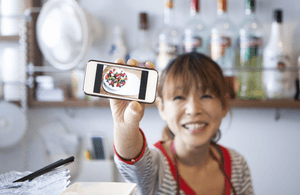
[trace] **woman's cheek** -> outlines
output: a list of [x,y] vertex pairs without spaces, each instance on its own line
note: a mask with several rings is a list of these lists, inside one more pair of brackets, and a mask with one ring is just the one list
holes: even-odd
[[170,114],[172,115],[174,112],[174,110],[175,112],[177,108],[178,110],[178,106],[175,104],[171,102],[169,102],[165,105],[167,106],[165,107]]
[[211,119],[218,120],[221,118],[222,118],[222,108],[221,104],[215,103],[207,107],[207,112],[211,114],[209,115],[213,118]]

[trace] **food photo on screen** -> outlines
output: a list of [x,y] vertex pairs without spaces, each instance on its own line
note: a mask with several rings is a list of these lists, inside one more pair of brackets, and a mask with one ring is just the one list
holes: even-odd
[[119,91],[124,87],[128,79],[128,77],[125,71],[118,69],[112,68],[114,69],[110,69],[105,75],[103,84],[108,88],[112,90]]
[[123,69],[109,66],[105,66],[104,68],[103,75],[103,79],[102,86],[105,92],[117,95],[126,96],[130,96],[136,98],[138,97],[140,88],[141,73],[142,72],[137,70]]

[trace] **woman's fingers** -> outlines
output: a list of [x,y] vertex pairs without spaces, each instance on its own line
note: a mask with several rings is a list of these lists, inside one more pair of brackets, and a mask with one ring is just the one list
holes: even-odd
[[128,65],[137,66],[138,66],[138,62],[137,61],[133,59],[129,59],[127,62]]
[[124,64],[123,60],[121,59],[117,59],[115,62],[115,63]]
[[155,68],[154,64],[150,62],[146,62],[145,65],[148,69],[149,68],[155,69]]
[[[137,66],[138,66],[138,62],[134,59],[129,59],[126,64],[128,65]],[[154,64],[150,62],[146,62],[145,65],[148,69],[149,68],[155,69],[155,68]],[[117,59],[115,62],[115,63],[124,64],[123,60],[121,59]]]

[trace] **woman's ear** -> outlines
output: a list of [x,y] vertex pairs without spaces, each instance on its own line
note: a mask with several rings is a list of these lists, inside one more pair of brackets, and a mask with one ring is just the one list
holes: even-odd
[[229,105],[230,97],[229,93],[226,93],[225,96],[225,105],[223,107],[223,116],[224,118],[229,110]]
[[160,115],[163,120],[165,120],[164,107],[162,98],[158,97],[157,96],[156,101],[155,103],[158,109]]

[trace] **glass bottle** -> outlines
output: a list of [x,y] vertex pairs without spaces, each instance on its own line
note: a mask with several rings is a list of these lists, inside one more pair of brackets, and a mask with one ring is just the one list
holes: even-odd
[[144,67],[146,62],[148,61],[153,63],[154,65],[155,61],[155,54],[152,50],[149,44],[148,39],[149,36],[148,31],[148,17],[147,13],[140,13],[139,16],[139,27],[137,39],[138,39],[138,43],[135,49],[131,52],[130,51],[129,57],[138,61],[140,67]]
[[278,9],[274,11],[273,20],[271,27],[271,33],[270,38],[263,52],[263,65],[264,69],[263,74],[263,78],[264,84],[266,88],[266,92],[267,98],[274,99],[293,99],[295,92],[294,81],[295,81],[291,70],[289,70],[291,67],[291,58],[288,52],[287,45],[285,41],[283,32],[282,15],[282,10]]
[[159,73],[166,67],[171,60],[177,57],[180,51],[181,38],[180,31],[175,26],[173,23],[174,21],[173,0],[164,0],[164,25],[163,27],[159,32],[157,50],[156,65],[156,69],[157,69]]
[[296,100],[300,100],[300,56],[298,57],[297,68],[297,75],[296,79],[297,77],[296,82],[296,91],[295,98]]
[[238,79],[240,88],[236,95],[241,99],[263,99],[265,96],[262,78],[262,64],[263,38],[263,29],[261,24],[257,18],[255,12],[255,0],[245,0],[245,17],[240,27],[239,34],[238,65],[240,68],[238,74]]
[[199,52],[205,54],[207,54],[207,49],[209,37],[209,30],[207,26],[201,19],[199,12],[199,8],[200,0],[190,0],[190,19],[188,23],[184,29],[183,44],[183,52],[190,52],[194,51]]
[[113,62],[118,59],[122,59],[126,64],[127,56],[127,49],[124,42],[124,31],[122,27],[120,26],[115,26],[113,30],[113,38],[111,46],[109,53],[111,57],[111,61]]
[[213,25],[211,29],[210,46],[210,54],[212,59],[219,64],[223,71],[224,76],[233,76],[233,69],[235,61],[236,40],[237,36],[236,30],[237,30],[236,26],[232,23],[227,14],[227,9],[226,0],[217,0],[217,19]]

